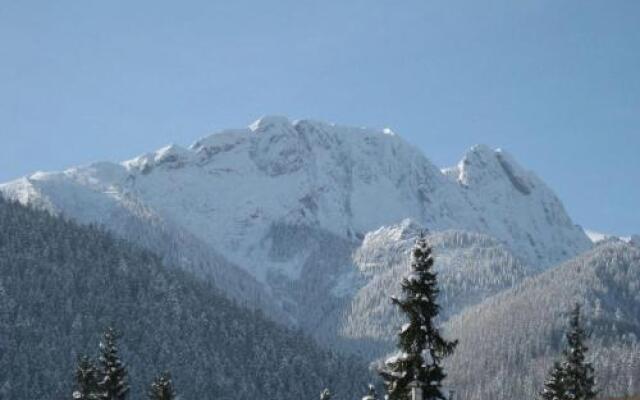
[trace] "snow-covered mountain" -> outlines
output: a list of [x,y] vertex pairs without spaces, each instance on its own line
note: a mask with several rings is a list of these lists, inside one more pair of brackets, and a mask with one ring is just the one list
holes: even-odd
[[[379,131],[340,126],[308,120],[292,121],[282,117],[264,117],[245,129],[223,131],[199,140],[187,149],[173,145],[122,163],[103,162],[52,173],[37,173],[0,186],[3,195],[84,222],[97,222],[161,254],[170,261],[202,275],[212,277],[221,288],[240,301],[265,308],[274,317],[295,323],[329,341],[339,332],[355,336],[362,334],[362,327],[346,322],[373,286],[392,275],[395,245],[376,247],[378,242],[393,241],[405,219],[432,232],[450,231],[464,253],[465,246],[485,252],[479,268],[514,268],[504,276],[524,276],[527,270],[540,270],[581,253],[592,245],[582,229],[571,221],[557,197],[535,174],[522,168],[506,152],[475,145],[456,167],[441,170],[432,164],[422,153],[389,130]],[[502,280],[482,288],[488,294],[506,285]],[[384,260],[374,273],[372,257]],[[479,301],[485,295],[479,292],[472,302]],[[492,265],[493,256],[502,261]]]

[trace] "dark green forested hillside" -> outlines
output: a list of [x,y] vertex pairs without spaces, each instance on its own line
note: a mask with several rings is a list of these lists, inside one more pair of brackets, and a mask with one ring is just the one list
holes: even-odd
[[281,327],[263,318],[259,313],[247,310],[222,297],[212,285],[198,280],[182,271],[163,266],[157,257],[126,242],[119,240],[97,227],[85,227],[0,199],[0,399],[70,399],[75,359],[80,352],[95,355],[101,332],[110,323],[124,334],[121,340],[122,355],[129,367],[132,399],[145,398],[147,385],[158,372],[167,369],[172,372],[176,388],[184,399],[308,399],[316,397],[323,387],[327,386],[342,399],[355,398],[362,394],[368,375],[361,362],[336,355],[322,349],[301,334]]

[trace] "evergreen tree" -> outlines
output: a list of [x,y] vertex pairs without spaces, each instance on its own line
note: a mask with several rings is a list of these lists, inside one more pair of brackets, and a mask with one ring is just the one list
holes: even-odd
[[361,399],[364,400],[378,400],[377,393],[376,394],[375,386],[371,384],[369,384],[368,389],[368,393]]
[[560,362],[555,362],[553,367],[544,383],[545,387],[543,391],[540,395],[543,400],[567,400],[568,398],[565,383],[565,372]]
[[565,359],[563,364],[568,398],[576,400],[587,400],[592,399],[598,394],[595,390],[595,385],[594,370],[591,364],[585,361],[588,348],[585,343],[588,335],[582,325],[580,305],[576,304],[571,313],[570,324],[570,329],[566,336],[567,342],[567,348],[562,352]]
[[76,388],[73,392],[73,400],[99,400],[98,389],[98,372],[94,364],[90,358],[86,356],[79,357],[75,373]]
[[585,344],[588,335],[582,326],[580,306],[577,304],[571,312],[569,329],[566,334],[567,346],[562,352],[563,358],[562,362],[556,362],[545,382],[545,387],[541,395],[542,399],[547,400],[588,400],[592,399],[596,396],[594,372],[592,365],[585,361],[588,348]]
[[320,400],[330,400],[332,397],[332,395],[329,389],[327,388],[326,388],[321,392],[320,396]]
[[126,367],[119,357],[118,350],[116,342],[119,336],[113,328],[109,326],[103,336],[103,340],[100,344],[100,362],[102,369],[102,379],[99,384],[102,400],[122,400],[126,399],[129,390]]
[[171,378],[170,374],[168,372],[164,372],[155,378],[151,385],[149,396],[150,400],[172,400],[176,397]]
[[443,358],[451,354],[457,345],[457,341],[447,341],[441,336],[435,320],[439,313],[440,308],[437,302],[438,289],[436,273],[432,271],[433,259],[425,237],[421,234],[414,247],[410,275],[402,280],[401,286],[404,295],[402,299],[392,298],[392,300],[408,318],[408,322],[402,328],[399,334],[399,353],[387,360],[380,372],[385,384],[390,400],[407,400],[410,396],[410,383],[417,382],[422,386],[424,399],[446,399],[441,390],[441,382],[446,376],[441,365]]

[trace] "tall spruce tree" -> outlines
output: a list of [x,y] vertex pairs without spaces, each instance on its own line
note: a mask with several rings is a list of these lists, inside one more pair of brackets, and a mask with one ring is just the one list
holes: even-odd
[[544,384],[544,389],[540,395],[543,400],[564,400],[568,399],[565,379],[565,372],[560,362],[555,361],[553,366]]
[[383,378],[390,400],[408,400],[410,396],[410,384],[415,382],[421,385],[424,399],[446,399],[441,390],[442,381],[446,376],[441,365],[443,358],[451,354],[457,345],[457,341],[447,341],[441,335],[435,321],[440,309],[437,300],[438,291],[437,282],[437,274],[432,270],[434,261],[426,239],[422,233],[414,245],[410,275],[401,282],[403,299],[392,298],[392,300],[406,316],[408,321],[400,330],[398,343],[399,351],[397,355],[388,359],[379,373]]
[[98,378],[98,372],[92,360],[86,356],[79,357],[75,372],[76,386],[72,396],[74,400],[99,400]]
[[376,391],[375,386],[371,384],[369,384],[368,387],[368,391],[366,395],[361,399],[363,400],[378,400],[378,397]]
[[594,369],[591,363],[586,362],[586,355],[588,348],[585,343],[588,338],[588,335],[583,326],[581,320],[581,308],[577,303],[571,313],[570,322],[570,328],[566,336],[567,344],[567,348],[562,352],[565,359],[563,367],[565,371],[565,384],[569,398],[577,400],[586,400],[593,399],[597,394],[595,387]]
[[149,395],[149,400],[174,400],[176,396],[170,374],[168,372],[164,372],[156,377],[152,383],[150,388]]
[[102,370],[102,378],[99,383],[99,387],[102,400],[123,400],[127,397],[129,390],[127,379],[127,371],[125,365],[120,359],[116,342],[119,336],[113,328],[109,327],[105,332],[102,340],[100,344],[100,363]]
[[327,388],[325,388],[320,394],[320,400],[330,400],[332,397],[332,395],[329,389]]
[[556,362],[545,382],[545,387],[541,394],[541,398],[545,400],[589,400],[594,398],[597,394],[595,387],[594,369],[592,365],[586,361],[586,355],[588,348],[585,343],[588,337],[586,331],[582,325],[581,318],[581,309],[579,304],[576,304],[570,315],[570,320],[569,329],[566,334],[567,346],[562,353],[563,358],[561,362]]

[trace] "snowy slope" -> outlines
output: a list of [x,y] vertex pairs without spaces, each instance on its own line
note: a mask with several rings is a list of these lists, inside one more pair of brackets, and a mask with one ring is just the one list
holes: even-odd
[[[340,336],[370,341],[376,345],[362,349],[370,360],[382,356],[395,345],[397,330],[404,322],[397,309],[389,300],[391,296],[399,296],[401,292],[399,277],[406,275],[409,271],[411,252],[417,236],[424,229],[413,221],[406,220],[397,225],[382,228],[368,234],[354,254],[354,262],[366,281],[353,297],[341,321]],[[535,271],[525,266],[501,244],[489,236],[463,231],[448,230],[440,232],[431,232],[425,236],[433,249],[440,293],[439,302],[442,308],[440,318],[445,321],[468,307],[479,303],[489,297],[513,286]]]
[[553,192],[533,173],[524,169],[504,150],[492,150],[482,144],[472,148],[457,166],[442,171],[449,177],[458,183],[474,211],[479,214],[483,225],[481,231],[506,242],[516,254],[532,265],[548,266],[577,254],[589,248],[588,240],[580,228],[574,225],[566,213],[562,204]]
[[272,314],[284,314],[288,319],[321,336],[331,337],[344,328],[340,319],[372,277],[362,270],[354,256],[365,239],[365,248],[371,248],[368,233],[393,226],[408,218],[434,232],[452,230],[492,238],[493,244],[531,268],[545,268],[588,249],[592,245],[580,227],[573,224],[555,194],[532,173],[523,169],[506,152],[481,146],[473,147],[456,167],[440,171],[422,153],[391,132],[339,126],[309,120],[291,121],[282,117],[264,117],[245,129],[223,131],[199,140],[188,148],[172,145],[119,164],[104,162],[53,173],[37,173],[0,186],[0,191],[8,197],[86,222],[100,222],[123,236],[145,245],[176,264],[212,278],[238,300],[266,308]]
[[593,334],[588,344],[590,349],[589,355],[596,366],[597,384],[603,395],[618,396],[639,392],[640,384],[636,378],[640,372],[640,297],[640,248],[619,240],[603,242],[593,249],[556,267],[524,280],[515,287],[496,295],[452,318],[446,326],[447,334],[460,340],[460,345],[450,361],[451,382],[457,389],[461,399],[506,399],[534,397],[541,387],[544,377],[560,349],[562,337],[567,325],[568,312],[576,302],[581,303],[588,328]]

